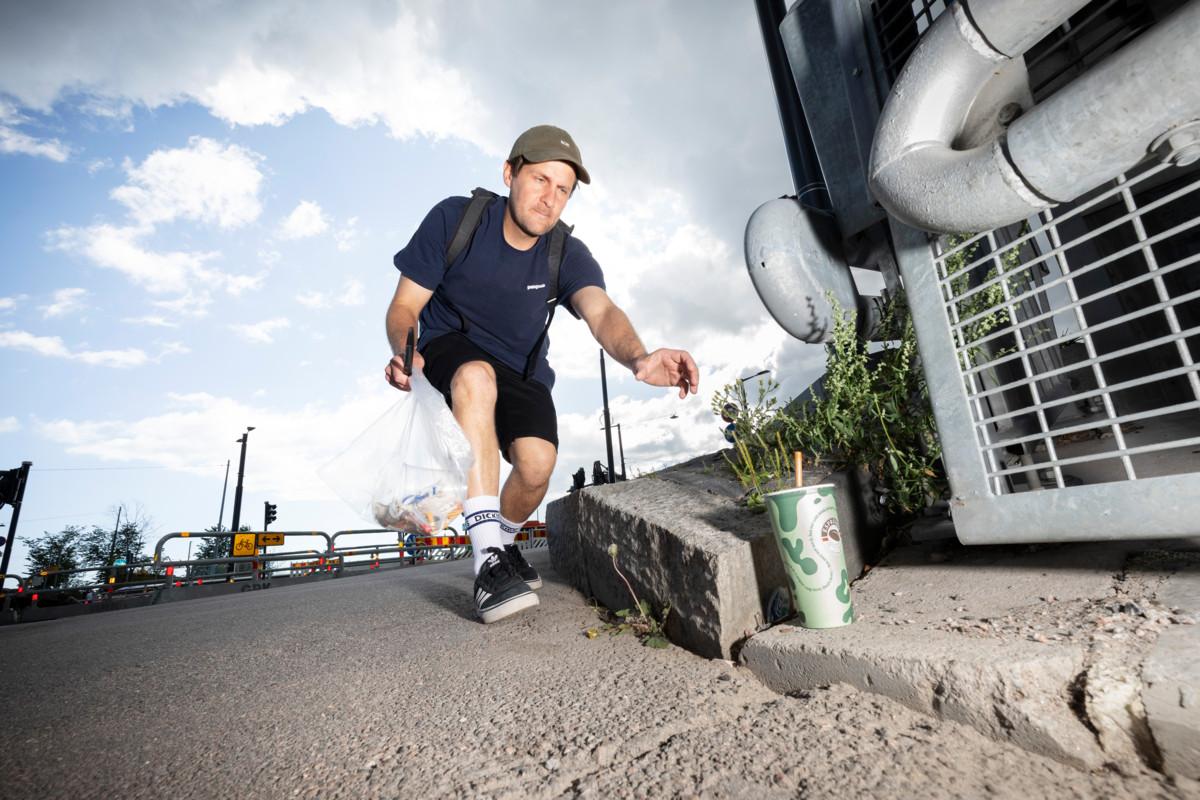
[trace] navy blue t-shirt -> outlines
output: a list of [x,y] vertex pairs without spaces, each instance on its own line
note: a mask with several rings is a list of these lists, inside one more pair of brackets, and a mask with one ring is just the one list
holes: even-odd
[[[448,270],[445,261],[448,244],[470,198],[452,197],[440,202],[429,212],[406,247],[394,256],[394,265],[405,276],[434,293],[420,315],[419,349],[436,337],[452,331],[462,332],[465,319],[465,335],[484,351],[518,372],[524,371],[528,356],[545,326],[549,294],[547,254],[550,236],[544,234],[528,252],[514,249],[503,238],[503,221],[508,198],[496,198],[486,210],[472,240]],[[602,271],[586,246],[574,236],[567,236],[559,273],[559,303],[578,316],[570,302],[575,291],[586,286],[605,287]],[[550,341],[548,334],[540,349],[532,378],[552,389],[555,375],[546,358]]]

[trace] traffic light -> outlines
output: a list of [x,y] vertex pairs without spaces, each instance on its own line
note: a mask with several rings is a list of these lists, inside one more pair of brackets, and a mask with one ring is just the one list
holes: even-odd
[[264,531],[268,529],[269,524],[277,519],[277,505],[269,502],[264,502]]

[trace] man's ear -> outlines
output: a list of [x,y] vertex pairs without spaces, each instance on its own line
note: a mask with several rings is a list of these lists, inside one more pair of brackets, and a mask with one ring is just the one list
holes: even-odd
[[511,188],[512,174],[512,167],[510,163],[506,161],[503,166],[503,179],[505,186]]

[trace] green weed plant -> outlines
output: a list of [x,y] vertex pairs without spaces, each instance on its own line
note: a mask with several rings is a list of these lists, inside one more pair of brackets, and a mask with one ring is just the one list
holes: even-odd
[[761,509],[763,493],[794,485],[792,452],[801,450],[808,465],[827,464],[837,469],[864,467],[882,489],[886,506],[892,515],[913,516],[946,490],[946,482],[936,463],[941,454],[924,376],[917,359],[915,333],[901,297],[894,297],[885,303],[882,329],[894,332],[893,340],[882,344],[874,355],[856,334],[855,315],[833,304],[835,321],[832,340],[827,346],[827,370],[822,394],[781,410],[773,396],[779,385],[773,381],[760,384],[757,401],[750,404],[740,381],[727,386],[713,395],[714,412],[733,402],[741,409],[735,420],[733,455],[726,454],[727,463],[747,491],[747,505]]
[[626,587],[634,603],[633,608],[625,608],[613,612],[597,607],[597,612],[604,621],[601,628],[588,628],[584,634],[590,639],[596,638],[602,630],[614,636],[631,631],[645,646],[662,649],[669,647],[670,643],[665,634],[664,628],[671,609],[669,604],[664,605],[659,616],[654,615],[650,603],[639,599],[627,578],[621,571],[617,563],[618,549],[616,543],[610,543],[608,550],[614,569]]

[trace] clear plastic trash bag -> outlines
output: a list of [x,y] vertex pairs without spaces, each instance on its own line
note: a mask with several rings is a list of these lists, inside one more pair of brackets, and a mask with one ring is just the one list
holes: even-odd
[[411,375],[411,392],[405,392],[395,404],[353,441],[345,451],[319,469],[318,474],[342,499],[364,518],[384,527],[398,530],[431,532],[441,530],[460,514],[466,495],[466,475],[471,463],[470,448],[461,429],[439,392],[427,381],[418,368]]

